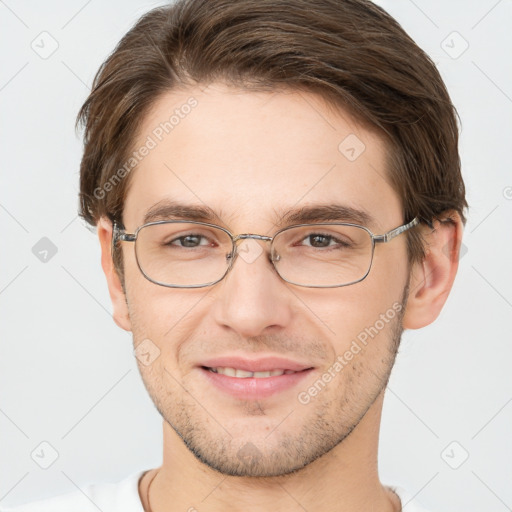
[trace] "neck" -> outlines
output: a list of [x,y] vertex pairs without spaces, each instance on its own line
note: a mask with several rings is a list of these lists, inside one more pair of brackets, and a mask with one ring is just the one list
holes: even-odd
[[210,468],[195,458],[169,424],[164,421],[164,456],[162,466],[147,473],[142,480],[139,491],[145,510],[150,510],[146,498],[148,485],[155,476],[151,486],[150,502],[152,512],[169,511],[168,503],[173,505],[172,510],[200,510],[206,512],[220,512],[229,508],[233,512],[258,512],[271,509],[275,512],[291,512],[307,510],[313,512],[328,510],[340,512],[355,512],[371,510],[390,512],[401,510],[399,498],[379,482],[377,461],[379,428],[384,393],[380,394],[356,428],[337,446],[304,468],[291,474],[274,477],[235,477],[222,474]]

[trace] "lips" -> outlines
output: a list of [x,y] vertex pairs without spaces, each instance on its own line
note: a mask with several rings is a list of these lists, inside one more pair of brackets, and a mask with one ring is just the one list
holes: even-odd
[[265,357],[257,359],[250,359],[234,356],[230,357],[220,357],[203,361],[198,368],[208,384],[221,392],[226,393],[238,399],[248,400],[255,399],[264,399],[297,387],[314,369],[310,364],[280,357]]

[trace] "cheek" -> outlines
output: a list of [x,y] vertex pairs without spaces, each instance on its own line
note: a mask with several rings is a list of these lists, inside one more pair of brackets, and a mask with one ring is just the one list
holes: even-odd
[[[366,332],[373,331],[372,338],[377,335],[386,336],[385,333],[389,327],[389,321],[381,325],[381,315],[385,315],[389,319],[395,311],[392,306],[394,302],[391,297],[387,298],[380,295],[371,295],[355,294],[351,296],[340,300],[337,308],[331,311],[330,318],[327,322],[334,333],[331,337],[335,351],[338,355],[348,349],[354,340],[367,341]],[[378,321],[378,333],[371,329]]]
[[390,295],[392,297],[398,296],[398,300],[400,300],[402,292],[407,282],[409,269],[407,251],[406,238],[404,234],[387,243],[376,245],[374,255],[372,266],[369,276],[367,277],[368,283],[382,294]]
[[205,307],[207,301],[202,300],[207,292],[195,290],[180,290],[159,286],[145,279],[139,271],[139,275],[127,276],[127,296],[129,313],[132,326],[133,340],[135,347],[149,339],[155,345],[165,361],[166,367],[173,368],[177,365],[182,345],[186,344],[198,327],[201,318],[206,315]]
[[154,334],[158,331],[158,327],[170,322],[168,313],[174,309],[169,302],[173,296],[173,290],[153,283],[144,277],[138,266],[135,255],[133,244],[130,244],[124,251],[123,256],[126,293],[132,323],[137,327],[139,332],[146,329]]
[[[386,337],[390,342],[395,333],[391,331],[395,324],[395,320],[402,308],[402,297],[407,278],[406,271],[403,267],[394,269],[389,267],[393,263],[388,261],[380,263],[384,268],[373,267],[369,275],[362,281],[353,285],[333,290],[322,295],[318,293],[304,297],[304,302],[318,319],[314,322],[320,326],[326,337],[331,340],[334,351],[338,354],[342,353],[357,339],[367,341],[379,336],[379,340]],[[382,347],[386,349],[387,343],[382,343]]]
[[168,325],[170,320],[167,313],[170,309],[162,299],[160,290],[167,291],[163,288],[147,280],[140,271],[134,258],[130,255],[125,259],[124,268],[126,297],[133,335],[134,346],[136,347],[144,340],[148,339],[158,344],[164,332],[169,329]]

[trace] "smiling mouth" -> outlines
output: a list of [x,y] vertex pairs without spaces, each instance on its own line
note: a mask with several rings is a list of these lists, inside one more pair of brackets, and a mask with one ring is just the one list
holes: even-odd
[[284,375],[292,374],[296,373],[300,373],[304,371],[310,370],[311,368],[299,371],[295,371],[286,369],[275,369],[264,371],[251,372],[245,370],[228,367],[209,367],[203,366],[202,368],[211,372],[221,374],[226,376],[244,379],[245,378],[265,378]]

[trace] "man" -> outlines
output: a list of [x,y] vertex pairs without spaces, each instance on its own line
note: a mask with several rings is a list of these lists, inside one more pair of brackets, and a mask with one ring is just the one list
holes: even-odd
[[81,216],[97,228],[115,323],[131,333],[143,382],[163,419],[164,446],[162,467],[134,473],[118,484],[97,484],[79,492],[22,507],[18,510],[231,511],[422,511],[404,489],[380,483],[377,464],[378,436],[384,393],[404,329],[419,329],[434,321],[445,303],[456,275],[466,204],[457,146],[458,134],[454,109],[436,67],[387,13],[367,0],[186,0],[149,12],[128,32],[100,70],[78,118],[85,127],[85,145],[81,168]]

